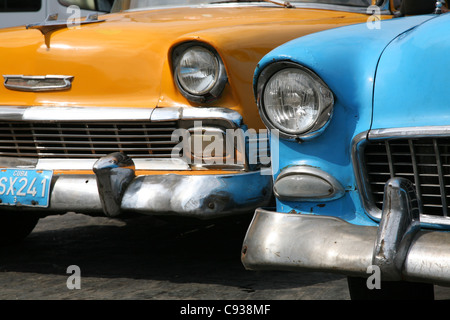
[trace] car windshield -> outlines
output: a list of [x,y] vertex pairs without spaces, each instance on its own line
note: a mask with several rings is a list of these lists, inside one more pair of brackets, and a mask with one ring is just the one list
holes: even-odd
[[[116,0],[112,12],[117,12],[123,10],[136,9],[154,7],[174,6],[189,5],[199,5],[231,3],[236,2],[242,3],[249,2],[268,2],[277,3],[282,5],[286,2],[283,0],[273,0],[275,1],[263,0],[246,1],[238,0],[211,0],[207,1],[203,0]],[[367,8],[372,4],[372,0],[303,0],[299,1],[289,1],[292,5],[299,4],[310,4],[333,5],[338,5]]]

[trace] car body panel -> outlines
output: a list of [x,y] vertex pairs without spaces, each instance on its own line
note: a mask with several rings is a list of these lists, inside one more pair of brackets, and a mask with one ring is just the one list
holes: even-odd
[[[380,60],[380,64],[376,76],[384,80],[376,84],[374,99],[373,129],[393,128],[423,126],[433,126],[448,125],[450,115],[443,113],[442,109],[450,99],[449,92],[445,89],[445,85],[448,81],[448,75],[438,70],[446,70],[450,67],[448,60],[442,57],[442,53],[445,52],[450,27],[448,15],[444,14],[422,25],[394,40],[385,51]],[[422,95],[414,95],[410,92],[422,92],[425,85],[428,91]],[[409,108],[392,108],[393,105],[407,105]],[[414,68],[407,68],[413,64]]]
[[[332,121],[323,134],[309,141],[303,141],[300,145],[297,141],[280,140],[280,149],[291,151],[272,154],[272,163],[278,164],[274,169],[275,180],[283,169],[297,165],[319,167],[326,172],[332,172],[346,190],[345,200],[328,202],[325,206],[302,202],[277,201],[277,209],[284,212],[294,211],[319,214],[327,214],[330,210],[339,214],[348,221],[359,224],[375,225],[375,222],[367,218],[360,204],[357,185],[353,173],[353,165],[351,157],[351,142],[359,133],[370,129],[372,118],[372,96],[378,61],[383,51],[393,38],[419,24],[433,18],[433,16],[415,16],[417,17],[400,18],[382,22],[381,29],[373,30],[365,28],[360,25],[345,27],[311,35],[292,41],[279,47],[263,58],[255,73],[255,79],[261,70],[269,64],[278,61],[290,61],[299,63],[313,70],[324,80],[335,95],[335,108]],[[344,202],[352,207],[351,211],[341,210]],[[326,51],[322,49],[324,42],[329,44]],[[353,45],[358,42],[358,46]]]
[[[230,82],[223,97],[208,105],[230,108],[245,113],[246,124],[254,128],[263,127],[256,115],[256,108],[252,96],[247,94],[251,88],[251,76],[258,60],[275,46],[302,35],[343,25],[367,21],[367,15],[362,14],[309,9],[296,9],[242,7],[238,8],[182,8],[129,12],[104,16],[107,21],[83,26],[78,29],[57,30],[49,36],[48,43],[38,30],[26,30],[22,27],[0,33],[3,45],[1,69],[3,75],[34,75],[61,74],[75,76],[71,92],[29,94],[8,91],[0,86],[0,105],[47,105],[129,107],[144,107],[197,106],[180,95],[173,81],[169,52],[173,46],[184,41],[196,40],[208,43],[218,50],[230,75]],[[246,16],[244,24],[241,16]]]

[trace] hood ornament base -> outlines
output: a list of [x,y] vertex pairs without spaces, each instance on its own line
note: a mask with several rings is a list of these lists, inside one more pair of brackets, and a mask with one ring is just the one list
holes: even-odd
[[[74,24],[63,20],[58,20],[58,14],[53,14],[48,16],[46,20],[43,22],[35,24],[30,24],[26,26],[26,29],[36,29],[40,31],[44,35],[57,30],[65,28],[70,28]],[[96,23],[104,22],[106,20],[99,20],[97,15],[99,14],[95,13],[90,15],[83,21],[78,21],[77,24],[82,25]]]
[[52,32],[62,29],[66,28],[70,28],[74,26],[79,26],[88,24],[99,23],[107,20],[99,20],[97,12],[90,15],[84,20],[77,21],[76,24],[68,21],[62,20],[58,20],[58,14],[53,14],[48,16],[45,21],[40,23],[34,24],[30,24],[26,26],[26,29],[35,29],[40,31],[45,37],[45,41],[48,49],[50,46],[50,36]]

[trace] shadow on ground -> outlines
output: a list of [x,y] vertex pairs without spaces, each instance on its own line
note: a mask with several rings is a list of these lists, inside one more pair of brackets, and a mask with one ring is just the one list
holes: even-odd
[[[147,291],[145,298],[168,298],[167,292],[161,289],[162,283],[167,288],[168,283],[172,291],[181,288],[178,294],[174,293],[168,297],[207,298],[208,285],[215,292],[210,298],[219,299],[241,299],[241,294],[250,298],[273,299],[313,299],[323,297],[319,290],[326,290],[325,299],[348,299],[345,277],[337,275],[317,273],[269,272],[257,272],[245,270],[240,261],[240,253],[242,242],[251,219],[251,215],[211,222],[183,221],[174,220],[169,221],[148,217],[137,217],[118,220],[74,214],[68,214],[63,216],[51,217],[41,220],[32,234],[22,244],[0,249],[0,273],[14,275],[27,273],[37,278],[53,275],[67,277],[67,266],[76,265],[81,268],[83,279],[95,279],[97,287],[102,281],[101,290],[109,290],[105,281],[124,278],[136,281],[145,281],[147,288],[154,287],[154,292]],[[0,280],[2,287],[9,286],[5,277]],[[159,284],[155,286],[147,284],[152,281]],[[121,290],[128,290],[121,283]],[[130,298],[136,298],[136,294],[131,294]]]

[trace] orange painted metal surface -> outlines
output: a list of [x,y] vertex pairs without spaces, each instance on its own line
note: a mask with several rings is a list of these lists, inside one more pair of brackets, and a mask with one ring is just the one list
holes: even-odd
[[64,29],[53,32],[49,37],[49,48],[45,42],[45,37],[37,30],[30,30],[20,27],[0,32],[0,48],[2,53],[0,68],[2,74],[37,75],[59,74],[75,76],[72,89],[65,92],[35,93],[10,91],[0,86],[0,105],[19,106],[40,106],[127,107],[144,108],[181,106],[190,107],[202,106],[189,101],[180,94],[173,80],[170,54],[173,47],[185,41],[201,41],[212,45],[222,57],[230,80],[221,97],[206,106],[217,106],[229,108],[240,112],[248,126],[255,129],[262,128],[252,92],[252,76],[257,63],[268,51],[285,42],[303,35],[348,24],[367,22],[368,15],[338,11],[306,9],[287,9],[279,7],[242,7],[225,8],[186,8],[128,12],[107,15],[100,18],[107,21],[70,29]]

